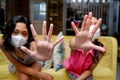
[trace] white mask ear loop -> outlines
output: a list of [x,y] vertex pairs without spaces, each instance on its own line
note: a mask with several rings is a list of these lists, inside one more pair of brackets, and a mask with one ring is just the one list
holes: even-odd
[[12,35],[11,38],[11,42],[13,46],[18,47],[22,46],[27,43],[27,38],[24,37],[20,35]]
[[[98,28],[95,33],[92,39],[92,41],[93,41],[98,38],[100,37],[100,28]],[[90,32],[92,32],[95,26],[96,25],[91,25],[89,31]]]

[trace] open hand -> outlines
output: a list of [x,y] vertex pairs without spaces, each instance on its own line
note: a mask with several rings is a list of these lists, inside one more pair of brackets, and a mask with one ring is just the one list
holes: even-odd
[[105,50],[105,49],[99,46],[95,45],[92,43],[92,39],[94,35],[94,34],[98,28],[99,28],[101,23],[102,23],[102,19],[101,18],[99,19],[98,20],[96,24],[94,29],[92,29],[94,30],[90,32],[89,29],[91,24],[92,24],[91,20],[92,16],[92,12],[90,12],[89,15],[85,15],[84,18],[83,23],[82,21],[82,26],[80,32],[79,30],[72,21],[71,24],[75,32],[75,34],[76,34],[74,39],[72,41],[71,39],[71,44],[70,44],[72,49],[81,49],[88,50],[92,48],[93,49],[98,50],[104,52]]
[[38,38],[37,33],[36,33],[34,28],[32,24],[31,23],[31,27],[30,25],[31,29],[35,42],[36,48],[37,49],[33,51],[31,50],[30,50],[23,46],[21,48],[22,50],[36,59],[44,61],[44,60],[48,60],[52,57],[53,51],[53,50],[56,45],[57,44],[62,41],[63,41],[63,38],[65,37],[62,37],[58,40],[53,43],[51,43],[52,34],[53,28],[53,24],[50,24],[50,26],[49,31],[47,37],[46,35],[47,31],[46,33],[46,21],[43,22],[42,31],[42,38],[41,42]]

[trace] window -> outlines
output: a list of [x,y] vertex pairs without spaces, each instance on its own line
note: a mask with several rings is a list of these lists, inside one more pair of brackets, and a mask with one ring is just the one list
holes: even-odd
[[34,9],[33,7],[33,16],[34,14],[33,19],[36,20],[40,20],[41,21],[46,20],[46,3],[44,2],[34,2],[33,5]]

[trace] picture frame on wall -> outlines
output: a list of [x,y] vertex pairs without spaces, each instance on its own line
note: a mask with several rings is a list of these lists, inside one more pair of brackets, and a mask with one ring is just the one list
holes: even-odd
[[50,16],[58,16],[58,1],[56,0],[50,0]]

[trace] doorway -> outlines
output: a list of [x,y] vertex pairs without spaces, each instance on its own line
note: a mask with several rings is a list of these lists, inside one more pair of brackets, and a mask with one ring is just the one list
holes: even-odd
[[30,0],[30,19],[34,26],[37,33],[37,34],[41,34],[42,30],[42,23],[45,19],[46,21],[46,12],[47,14],[46,6],[47,2],[46,4],[46,0]]

